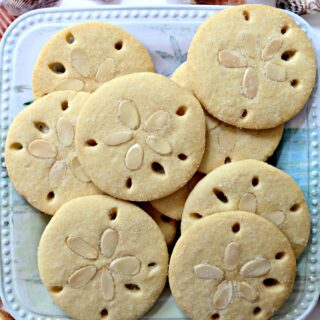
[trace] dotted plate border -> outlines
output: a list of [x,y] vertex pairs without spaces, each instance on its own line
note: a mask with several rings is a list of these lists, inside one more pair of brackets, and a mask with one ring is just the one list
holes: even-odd
[[[224,6],[205,6],[189,6],[184,5],[180,6],[169,6],[163,7],[159,6],[139,7],[113,6],[104,6],[92,8],[75,9],[69,8],[65,9],[57,8],[36,10],[23,15],[13,22],[6,32],[1,42],[0,51],[1,79],[2,85],[0,89],[0,128],[1,160],[0,175],[1,179],[0,190],[0,250],[1,262],[0,266],[1,276],[1,294],[5,306],[17,319],[40,320],[58,320],[58,318],[40,316],[32,313],[19,303],[13,288],[13,277],[12,230],[9,222],[12,218],[12,213],[10,209],[9,186],[4,160],[4,152],[5,142],[9,125],[9,117],[10,99],[12,87],[12,54],[16,44],[23,33],[41,24],[75,23],[91,20],[113,21],[118,20],[130,21],[139,20],[175,21],[179,19],[184,21],[196,19],[204,20],[212,14],[227,7]],[[310,313],[317,303],[320,291],[320,253],[320,247],[318,227],[319,211],[319,143],[320,125],[316,103],[320,104],[320,90],[319,77],[307,106],[308,111],[309,153],[309,164],[308,168],[309,176],[309,205],[312,225],[310,242],[305,283],[305,294],[300,304],[291,312],[280,319],[289,320],[302,320]],[[290,12],[288,13],[307,34],[311,40],[316,50],[318,61],[320,58],[320,50],[312,29],[304,19]],[[318,62],[318,76],[320,72],[320,67]]]

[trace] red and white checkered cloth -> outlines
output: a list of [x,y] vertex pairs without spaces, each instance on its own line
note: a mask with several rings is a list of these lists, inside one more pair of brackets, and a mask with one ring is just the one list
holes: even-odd
[[[0,40],[1,40],[5,31],[8,27],[15,19],[15,17],[11,16],[5,8],[0,7]],[[1,316],[0,318],[1,320]]]

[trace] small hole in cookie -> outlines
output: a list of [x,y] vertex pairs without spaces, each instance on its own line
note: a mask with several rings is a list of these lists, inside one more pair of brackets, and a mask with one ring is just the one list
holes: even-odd
[[165,171],[163,167],[160,163],[156,162],[153,162],[151,166],[153,171],[159,174],[165,174]]
[[176,114],[179,116],[183,116],[186,114],[187,108],[185,106],[181,106],[177,109]]
[[226,203],[228,202],[228,199],[222,190],[215,188],[214,187],[213,191],[216,196],[221,202]]
[[49,128],[46,124],[42,122],[37,121],[33,123],[35,124],[34,125],[36,129],[43,133],[47,133],[49,132]]
[[254,187],[258,185],[259,183],[259,178],[257,177],[253,177],[252,180],[252,186],[254,186]]
[[284,52],[283,52],[281,56],[281,59],[285,61],[288,61],[295,55],[296,51],[294,50],[288,50]]
[[160,218],[163,222],[167,223],[171,222],[172,219],[164,215],[161,215]]
[[240,225],[238,222],[234,224],[233,223],[232,230],[234,233],[238,233],[240,230]]
[[276,279],[272,278],[268,278],[263,281],[264,286],[268,287],[272,287],[278,285],[279,283],[280,282]]
[[86,144],[86,146],[92,147],[97,146],[97,142],[93,139],[89,139],[91,140],[87,140],[85,144]]
[[108,213],[110,220],[115,220],[117,217],[117,209],[115,206],[113,209],[112,207],[109,211],[109,215]]
[[275,255],[275,259],[280,260],[285,256],[285,253],[283,252],[279,252]]
[[55,195],[53,191],[50,191],[47,195],[47,199],[48,201],[52,201],[54,199]]
[[226,157],[224,161],[225,164],[230,163],[231,163],[231,158],[230,157]]
[[179,153],[178,158],[183,161],[187,159],[188,157],[184,154],[180,154]]
[[63,289],[63,287],[61,286],[53,286],[50,288],[50,292],[54,293],[58,293],[62,291]]
[[288,31],[289,27],[286,25],[284,25],[281,29],[281,33],[284,34]]
[[290,81],[290,85],[294,88],[296,88],[298,86],[299,82],[299,80],[295,79],[294,79]]
[[127,177],[126,184],[127,189],[130,189],[132,186],[132,180],[130,177],[128,179]]
[[253,314],[256,315],[260,314],[262,310],[261,309],[260,307],[255,307],[253,311]]
[[203,216],[201,214],[197,213],[193,213],[195,212],[191,213],[190,212],[190,217],[194,219],[201,219]]
[[101,310],[100,314],[102,319],[106,318],[108,315],[108,310],[106,309],[102,309],[104,310]]
[[148,268],[149,266],[151,268],[156,266],[156,263],[154,262],[152,262],[148,264]]
[[248,113],[246,109],[244,109],[241,114],[241,118],[244,119],[247,115]]
[[123,46],[123,41],[121,40],[115,43],[115,49],[117,50],[121,50]]
[[61,74],[65,73],[66,70],[64,65],[62,63],[57,62],[49,64],[49,68],[55,73],[57,74]]
[[246,21],[249,21],[250,17],[249,12],[245,10],[244,12],[243,10],[243,16]]
[[70,32],[66,35],[66,39],[67,43],[71,44],[74,43],[75,39],[73,34]]
[[135,284],[129,283],[130,284],[125,284],[125,286],[128,290],[133,291],[139,291],[140,289],[140,287],[139,286]]
[[219,313],[214,313],[211,317],[211,319],[215,320],[213,319],[219,319],[220,317]]
[[294,212],[298,210],[300,207],[300,205],[298,204],[294,204],[290,209],[290,211]]
[[62,101],[61,103],[61,107],[62,111],[66,111],[68,109],[69,105],[68,106],[68,101],[64,100],[66,101]]
[[11,149],[16,150],[22,150],[23,148],[22,144],[18,142],[15,142],[11,144],[10,147]]

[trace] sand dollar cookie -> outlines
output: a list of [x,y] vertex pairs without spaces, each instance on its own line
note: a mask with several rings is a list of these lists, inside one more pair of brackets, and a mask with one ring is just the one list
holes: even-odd
[[33,92],[36,99],[52,91],[65,90],[70,90],[92,92],[104,83],[116,77],[134,72],[149,71],[154,71],[152,59],[142,44],[135,38],[124,30],[118,27],[107,23],[99,22],[85,22],[68,27],[61,30],[48,41],[40,53],[33,72]]
[[54,214],[59,207],[66,202],[77,197],[82,196],[101,193],[93,184],[84,171],[76,154],[74,142],[75,128],[79,112],[90,95],[83,92],[79,93],[72,91],[60,91],[48,95],[38,100],[20,112],[11,125],[6,142],[5,158],[8,174],[17,192],[24,196],[31,205],[43,212],[49,214]]
[[220,212],[238,210],[251,212],[266,218],[279,228],[288,238],[296,255],[299,256],[305,247],[308,241],[310,230],[310,219],[307,205],[301,190],[294,180],[286,173],[268,164],[255,160],[244,160],[219,167],[210,173],[198,183],[189,196],[185,205],[182,220],[182,232],[184,232],[192,225],[204,217]]
[[40,275],[43,282],[48,289],[54,300],[68,315],[75,319],[92,320],[111,319],[109,320],[137,319],[145,313],[155,302],[162,291],[166,282],[168,262],[167,247],[162,234],[155,222],[143,211],[134,205],[106,196],[99,195],[79,198],[71,201],[59,209],[44,231],[39,245],[38,258]]
[[246,320],[253,319],[266,320],[281,307],[291,292],[295,277],[296,265],[295,256],[288,240],[277,228],[268,221],[256,215],[241,211],[235,212],[230,211],[213,215],[202,220],[186,232],[178,241],[171,256],[169,272],[169,280],[172,293],[177,303],[190,318],[197,320],[217,319],[226,320]]
[[269,6],[259,5],[244,5],[221,11],[210,18],[199,28],[191,44],[188,55],[188,66],[193,72],[191,80],[193,90],[198,98],[209,113],[223,122],[243,128],[256,129],[264,129],[276,127],[296,115],[303,107],[309,97],[315,82],[316,68],[315,54],[311,43],[307,36],[286,13]]
[[[206,146],[204,155],[200,166],[199,171],[204,173],[208,173],[219,166],[231,162],[247,159],[255,159],[263,161],[267,160],[274,152],[280,142],[284,128],[284,124],[275,128],[263,130],[259,130],[241,129],[221,122],[207,113],[205,113],[207,131],[206,132]],[[192,92],[191,84],[189,79],[190,75],[186,63],[184,63],[175,71],[171,78],[180,85]]]
[[105,84],[91,95],[82,111],[77,124],[76,139],[77,152],[81,163],[92,180],[102,190],[118,198],[135,201],[149,201],[163,197],[176,191],[189,181],[200,164],[204,150],[205,140],[205,123],[203,111],[198,101],[188,92],[167,78],[153,73],[136,73],[113,80]]

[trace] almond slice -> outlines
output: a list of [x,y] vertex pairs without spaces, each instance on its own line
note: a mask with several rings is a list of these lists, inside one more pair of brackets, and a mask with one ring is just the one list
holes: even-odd
[[220,51],[218,55],[218,59],[219,63],[227,67],[234,68],[243,67],[247,65],[247,62],[245,58],[239,52],[227,49]]
[[249,57],[254,58],[256,55],[256,51],[257,43],[256,38],[254,34],[250,32],[249,32],[244,35],[244,45],[246,52]]
[[154,136],[148,136],[146,139],[146,144],[155,152],[161,155],[167,155],[171,153],[172,152],[172,148],[168,142],[162,139],[157,138]]
[[242,85],[242,90],[244,94],[247,98],[252,99],[256,97],[259,85],[257,71],[252,68],[247,68],[245,71],[243,78]]
[[119,118],[123,125],[133,130],[138,128],[140,124],[140,118],[139,113],[136,106],[134,102],[130,100],[124,100],[120,102],[119,107]]
[[286,217],[285,213],[282,211],[272,211],[274,212],[269,212],[264,215],[264,217],[277,226],[279,226],[285,221]]
[[28,150],[32,156],[43,159],[48,159],[53,158],[57,155],[57,151],[55,147],[49,142],[45,140],[41,139],[34,139],[28,146]]
[[118,258],[112,261],[110,265],[110,268],[114,271],[122,274],[123,275],[133,275],[137,274],[140,270],[141,265],[140,260],[133,256],[123,256],[125,257]]
[[232,301],[233,293],[233,286],[231,281],[224,280],[220,285],[219,285],[216,292],[214,296],[214,301],[213,301],[215,309],[226,309],[231,302]]
[[110,80],[114,78],[116,70],[116,68],[114,60],[112,58],[108,58],[98,67],[95,78],[97,82],[105,82]]
[[83,170],[78,158],[75,156],[74,156],[71,161],[71,169],[73,174],[75,178],[82,182],[89,182],[91,181],[89,177],[87,176]]
[[51,168],[49,174],[49,182],[51,187],[55,188],[61,185],[61,183],[66,174],[67,168],[65,161],[59,160],[60,161],[56,161]]
[[66,238],[66,244],[69,249],[78,255],[87,259],[95,259],[99,256],[97,250],[92,247],[86,242],[79,237],[71,237],[73,236]]
[[90,70],[89,60],[86,54],[82,49],[78,48],[73,48],[70,54],[70,60],[71,64],[81,75],[85,77],[89,76]]
[[219,268],[215,266],[207,264],[200,264],[193,267],[195,273],[199,279],[213,279],[219,281],[221,281],[222,280],[224,276],[224,272]]
[[230,242],[232,243],[229,243],[225,250],[224,259],[225,266],[227,271],[232,271],[236,269],[239,266],[241,253],[241,246],[240,244],[235,242]]
[[283,42],[281,37],[277,37],[272,39],[268,42],[267,43],[262,51],[262,55],[261,56],[264,61],[271,59],[279,50],[281,47]]
[[56,85],[55,90],[56,88],[56,91],[64,90],[68,90],[81,91],[84,87],[84,82],[78,79],[64,79]]
[[218,148],[221,153],[225,153],[229,152],[233,150],[236,144],[236,130],[234,127],[228,126],[221,126],[218,135]]
[[117,232],[114,230],[110,228],[107,228],[103,233],[100,240],[100,245],[101,253],[106,257],[111,257],[114,253],[118,244],[119,237]]
[[256,196],[252,193],[248,193],[245,193],[241,198],[239,202],[239,210],[241,211],[245,211],[249,212],[256,213],[257,207],[257,201]]
[[286,79],[286,71],[283,67],[270,62],[269,62],[265,64],[265,73],[267,78],[274,81],[280,82],[284,82]]
[[63,117],[62,117],[58,120],[57,125],[57,132],[58,138],[61,144],[65,147],[72,145],[74,138],[74,127],[71,122],[67,119]]
[[75,288],[75,289],[83,287],[85,285],[93,278],[97,271],[96,267],[92,266],[86,266],[76,271],[70,276],[68,280],[68,285],[69,283],[70,287]]
[[145,124],[145,130],[148,131],[157,131],[162,129],[169,123],[170,117],[169,113],[166,111],[161,110],[152,114],[148,119]]
[[261,257],[256,257],[255,259],[250,261],[243,265],[243,266],[240,270],[240,274],[244,277],[250,278],[254,278],[259,277],[265,275],[270,271],[271,267],[270,261],[268,259]]
[[238,283],[238,288],[239,296],[247,301],[252,303],[258,301],[259,299],[259,291],[247,282],[242,282]]
[[115,291],[114,285],[114,281],[112,276],[108,269],[103,269],[102,273],[101,274],[100,284],[101,286],[102,295],[105,300],[109,301],[113,299]]
[[142,147],[138,144],[134,144],[134,145],[130,147],[126,155],[125,160],[125,164],[127,168],[131,170],[135,170],[139,169],[143,162],[143,151]]
[[105,139],[104,141],[107,145],[112,146],[116,146],[122,144],[131,140],[133,136],[131,132],[126,132],[122,131],[124,132],[118,132],[109,134]]

